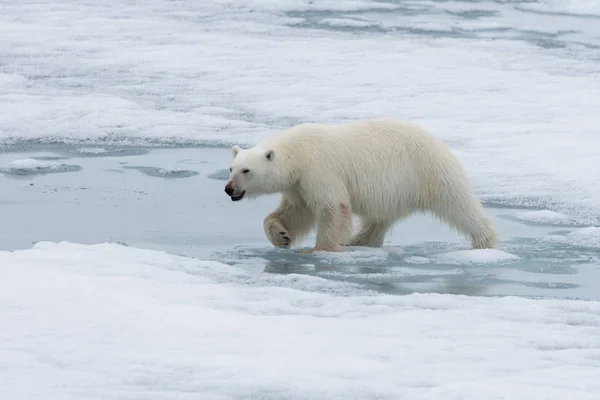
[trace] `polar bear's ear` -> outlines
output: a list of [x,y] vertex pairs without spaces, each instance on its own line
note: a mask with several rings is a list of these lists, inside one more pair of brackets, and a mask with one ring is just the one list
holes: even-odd
[[232,148],[232,154],[234,158],[236,157],[238,153],[241,149],[238,145],[234,145]]
[[274,150],[270,149],[266,151],[265,156],[268,159],[266,160],[272,161],[274,159],[275,155],[275,154]]

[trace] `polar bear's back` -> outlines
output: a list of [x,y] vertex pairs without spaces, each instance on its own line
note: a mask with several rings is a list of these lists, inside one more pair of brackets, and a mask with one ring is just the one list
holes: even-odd
[[438,152],[448,150],[445,144],[434,137],[421,127],[413,123],[395,118],[374,118],[332,125],[312,123],[308,123],[295,126],[263,142],[263,147],[275,147],[279,151],[292,151],[297,154],[302,148],[302,155],[311,158],[323,156],[338,157],[342,162],[342,153],[347,159],[359,157],[369,157],[375,153],[382,156],[388,154],[396,156],[400,153],[413,154],[417,155],[421,152]]
[[[390,213],[400,216],[408,214],[416,209],[431,209],[444,193],[473,193],[472,188],[462,167],[446,145],[416,124],[394,118],[377,118],[333,125],[319,124],[302,124],[289,129],[265,142],[264,145],[275,148],[276,153],[284,157],[301,179],[309,185],[312,181],[315,186],[303,190],[333,190],[334,179],[342,181],[352,201],[353,212],[373,216],[379,214],[382,219],[389,219]],[[443,186],[448,182],[462,187],[457,191]],[[314,183],[317,176],[319,184]],[[322,184],[329,180],[330,184]]]

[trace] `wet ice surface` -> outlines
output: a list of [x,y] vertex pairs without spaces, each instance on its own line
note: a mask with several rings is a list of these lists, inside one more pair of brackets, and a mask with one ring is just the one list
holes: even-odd
[[[301,274],[354,283],[377,292],[395,294],[430,292],[477,295],[511,295],[600,299],[600,228],[566,224],[563,215],[547,210],[526,210],[488,205],[487,210],[497,223],[500,240],[496,249],[474,251],[469,249],[469,242],[427,216],[418,215],[395,226],[382,249],[350,248],[339,254],[300,255],[292,251],[273,248],[265,238],[261,221],[277,203],[277,197],[273,196],[250,202],[232,203],[223,191],[230,154],[229,149],[185,148],[171,149],[147,149],[130,152],[123,148],[106,149],[102,154],[60,148],[53,152],[4,153],[0,155],[0,166],[29,165],[22,160],[60,159],[62,163],[77,166],[78,172],[40,175],[32,162],[30,174],[5,172],[1,179],[4,193],[0,217],[11,229],[0,232],[2,249],[28,248],[37,241],[65,241],[81,243],[119,242],[135,247],[163,250],[177,254],[224,262],[252,271],[264,271],[275,274]],[[313,234],[299,246],[309,247],[314,240]]]

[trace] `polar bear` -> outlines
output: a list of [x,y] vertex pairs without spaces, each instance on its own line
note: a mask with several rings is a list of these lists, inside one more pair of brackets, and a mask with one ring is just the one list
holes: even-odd
[[[462,166],[445,144],[414,123],[394,118],[382,117],[333,125],[310,123],[297,125],[262,141],[252,148],[242,149],[237,145],[232,147],[233,159],[225,191],[233,201],[269,194],[281,193],[279,206],[264,219],[264,228],[267,238],[275,247],[288,248],[316,227],[316,244],[312,249],[299,251],[306,254],[315,251],[339,251],[343,245],[353,246],[382,247],[387,230],[396,222],[416,212],[429,212],[471,240],[472,247],[476,249],[495,247],[496,237],[493,221],[486,215]],[[355,235],[352,231],[352,215],[359,216],[360,229]]]

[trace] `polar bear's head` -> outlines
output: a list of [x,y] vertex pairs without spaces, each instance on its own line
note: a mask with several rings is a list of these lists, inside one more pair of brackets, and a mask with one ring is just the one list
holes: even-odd
[[225,192],[230,196],[232,201],[239,201],[245,197],[250,198],[266,194],[277,192],[277,172],[274,165],[275,153],[274,149],[266,149],[259,147],[255,147],[247,149],[242,149],[236,145],[232,147],[233,161],[230,168],[230,175],[227,183],[225,187]]

